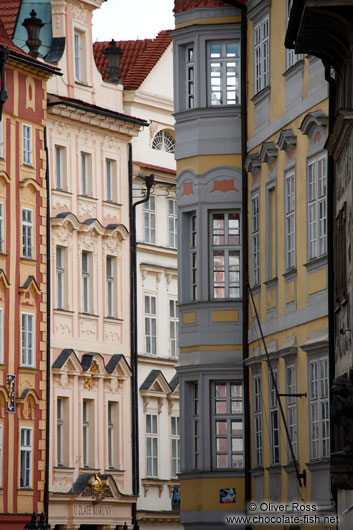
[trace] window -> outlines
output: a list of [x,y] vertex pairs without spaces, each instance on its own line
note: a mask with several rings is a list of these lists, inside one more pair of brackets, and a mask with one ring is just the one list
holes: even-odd
[[106,165],[106,200],[110,202],[116,201],[117,200],[116,193],[116,178],[115,171],[116,163],[115,161],[110,159],[106,159],[105,163]]
[[3,134],[4,120],[1,120],[0,125],[0,156],[2,159],[4,155],[3,150]]
[[[286,67],[287,69],[294,65],[297,62],[303,58],[303,54],[296,54],[294,50],[295,49],[286,49]],[[287,28],[288,26],[289,20],[292,7],[293,3],[293,0],[287,0]]]
[[243,400],[242,385],[237,383],[216,383],[214,386],[213,413],[214,421],[214,465],[216,469],[243,468],[244,464],[243,459],[244,448],[243,439]]
[[200,435],[199,428],[200,423],[199,420],[199,390],[198,382],[193,383],[193,406],[192,410],[193,432],[193,468],[198,471],[200,464],[200,454],[199,439]]
[[186,71],[185,75],[186,83],[186,109],[193,109],[195,105],[195,69],[194,54],[194,50],[193,46],[186,47]]
[[91,258],[90,253],[86,252],[82,252],[82,301],[83,313],[90,313],[92,309],[91,290],[91,275],[90,271],[91,265]]
[[34,367],[34,315],[27,313],[21,313],[21,366]]
[[180,443],[179,422],[179,418],[171,416],[171,421],[171,476],[175,479],[180,471]]
[[177,225],[176,204],[176,200],[174,199],[168,199],[168,237],[169,247],[172,248],[177,248]]
[[68,398],[62,397],[57,397],[57,422],[56,426],[57,430],[57,466],[65,466],[69,465],[69,434],[67,430],[67,424],[69,412],[68,407]]
[[168,132],[164,130],[157,132],[153,140],[152,145],[152,149],[154,149],[164,151],[168,153],[174,153],[175,151],[175,138]]
[[83,467],[94,467],[94,429],[93,404],[92,400],[83,399],[82,406],[82,441]]
[[118,403],[112,402],[108,402],[108,468],[118,468],[118,463],[117,453],[118,447]]
[[3,310],[4,309],[0,308],[0,364],[3,363],[3,326]]
[[150,196],[149,200],[144,204],[144,242],[149,243],[156,244],[156,225],[155,200],[155,196]]
[[209,43],[208,54],[210,78],[209,97],[209,105],[222,105],[239,104],[240,100],[239,77],[240,67],[239,42],[232,41],[226,42],[213,42]]
[[32,488],[32,428],[25,427],[21,427],[20,430],[20,488]]
[[346,204],[345,202],[336,217],[335,230],[335,247],[334,251],[335,281],[335,301],[336,307],[346,301],[347,285],[347,242],[346,213]]
[[57,309],[65,309],[65,259],[66,249],[62,247],[56,246],[56,277],[57,299]]
[[286,262],[286,268],[289,269],[295,267],[295,241],[296,237],[295,230],[295,175],[293,171],[285,175],[285,234],[286,242],[285,240]]
[[33,231],[32,210],[27,208],[22,208],[22,256],[26,258],[33,258]]
[[259,219],[259,195],[253,197],[251,203],[251,237],[252,259],[252,264],[253,282],[256,286],[260,281],[260,239],[259,226],[260,228]]
[[214,299],[229,298],[238,298],[240,295],[240,217],[239,213],[233,212],[218,212],[212,214],[211,254],[213,275],[212,278],[212,295]]
[[327,250],[327,218],[326,197],[327,163],[326,154],[322,154],[317,157],[309,161],[307,170],[308,180],[308,258],[311,259],[326,254]]
[[326,355],[309,363],[310,414],[311,438],[311,459],[328,458],[330,453],[330,444],[329,439],[330,435],[329,416],[329,403],[328,380],[328,361]]
[[177,301],[173,299],[169,299],[169,311],[170,333],[170,351],[171,357],[178,358],[178,322],[179,324],[177,305]]
[[279,464],[280,460],[280,456],[279,425],[279,413],[278,406],[276,389],[278,380],[278,376],[277,371],[273,370],[273,378],[269,370],[269,378],[270,400],[270,421],[271,443],[271,465]]
[[196,215],[192,215],[191,218],[191,271],[192,293],[192,300],[197,300],[197,247],[196,249],[197,241]]
[[[296,369],[295,365],[287,366],[286,372],[287,380],[287,421],[290,438],[292,445],[293,451],[296,458],[298,457],[297,429],[297,403],[295,395],[296,393]],[[288,454],[292,460],[291,453]]]
[[56,189],[62,190],[66,189],[66,149],[61,146],[55,145],[55,183]]
[[0,423],[0,486],[2,486],[2,468],[3,470],[2,461],[2,457],[3,451],[2,452],[3,441],[2,430],[2,426]]
[[1,201],[0,206],[0,253],[3,253],[4,251],[4,219],[3,208],[3,204]]
[[157,351],[156,326],[156,297],[151,295],[145,295],[145,347],[146,353],[156,355]]
[[255,83],[254,90],[255,94],[259,92],[269,84],[269,18],[267,16],[254,26],[254,77]]
[[84,80],[83,77],[84,74],[83,69],[83,36],[80,32],[76,31],[75,30],[74,37],[74,41],[75,63],[75,73],[76,81],[82,82]]
[[86,196],[92,195],[91,176],[91,155],[83,152],[81,152],[81,195]]
[[32,127],[31,125],[23,124],[22,132],[23,138],[22,137],[23,143],[23,164],[32,166]]
[[262,394],[261,389],[261,376],[256,376],[253,380],[253,401],[254,423],[254,428],[255,458],[255,466],[263,466],[263,457],[262,434],[262,402],[261,398]]
[[114,287],[115,283],[114,278],[115,263],[115,259],[111,256],[107,256],[106,261],[106,309],[108,317],[114,317],[115,313],[115,291]]
[[157,415],[146,414],[146,469],[147,477],[158,477],[158,436]]

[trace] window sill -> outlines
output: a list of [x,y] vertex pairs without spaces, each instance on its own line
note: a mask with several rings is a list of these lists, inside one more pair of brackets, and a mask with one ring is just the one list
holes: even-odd
[[310,471],[330,469],[330,460],[327,456],[325,458],[313,460],[309,462],[304,463],[308,468]]
[[75,84],[83,87],[89,88],[93,88],[92,85],[91,85],[86,82],[82,80],[79,80],[75,79]]
[[74,311],[69,310],[64,308],[54,308],[54,311],[57,312],[61,313],[62,314],[74,314]]
[[21,263],[25,262],[26,263],[28,262],[37,263],[37,260],[35,258],[27,257],[22,256],[20,259]]
[[309,272],[310,272],[314,270],[319,269],[325,266],[326,265],[327,267],[327,254],[317,257],[311,259],[306,263],[304,265]]
[[255,106],[262,102],[268,97],[269,97],[271,89],[269,85],[268,85],[260,91],[255,94],[251,99]]
[[264,284],[269,288],[274,287],[276,287],[278,283],[278,277],[274,277],[265,281],[264,280]]
[[292,78],[298,73],[299,73],[303,70],[304,66],[304,60],[303,58],[298,60],[298,61],[288,68],[285,71],[282,75],[286,80],[288,80]]
[[75,469],[75,468],[70,466],[64,465],[58,465],[54,466],[54,469],[57,470],[63,470],[65,471],[70,470],[74,471]]
[[264,468],[270,473],[268,474],[280,474],[281,472],[282,467],[281,464],[273,464],[268,467]]
[[62,188],[58,188],[56,187],[52,189],[52,191],[62,193],[62,194],[72,196],[73,194],[73,193],[66,190]]
[[26,366],[22,365],[20,366],[19,367],[19,372],[26,373],[30,373],[38,370],[39,369],[33,366]]
[[107,474],[112,473],[118,474],[117,473],[121,474],[125,473],[125,470],[113,467],[109,467],[105,469],[105,470]]
[[27,163],[23,162],[23,166],[25,166],[25,167],[34,169],[34,167],[32,163]]
[[293,267],[285,271],[282,275],[287,281],[289,281],[295,278],[297,273],[297,268],[295,267]]
[[32,495],[34,493],[34,489],[31,487],[18,487],[17,490],[19,494]]
[[113,322],[124,322],[124,320],[120,318],[111,316],[105,316],[104,319],[105,320]]
[[91,467],[87,466],[88,467],[82,467],[78,468],[81,469],[79,470],[85,472],[89,471],[93,473],[97,473],[100,472],[100,468]]
[[99,317],[99,315],[91,313],[85,312],[80,312],[79,315],[83,317],[90,317],[94,319],[98,319]]
[[92,197],[94,196],[79,194],[78,197],[80,198],[87,199],[91,201],[98,201],[98,198]]
[[115,206],[121,207],[122,205],[122,204],[115,201],[111,200],[104,199],[103,202],[104,205]]

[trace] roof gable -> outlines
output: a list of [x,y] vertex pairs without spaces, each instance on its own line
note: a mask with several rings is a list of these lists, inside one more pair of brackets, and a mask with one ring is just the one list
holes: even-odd
[[21,4],[21,0],[8,0],[1,2],[0,11],[0,16],[5,29],[8,35],[12,38],[15,27],[18,16],[19,10]]

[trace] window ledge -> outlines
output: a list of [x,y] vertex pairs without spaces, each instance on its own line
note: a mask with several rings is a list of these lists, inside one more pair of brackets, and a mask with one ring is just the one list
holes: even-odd
[[121,207],[122,205],[122,204],[115,201],[111,200],[104,199],[103,202],[103,204],[111,206],[116,206]]
[[20,259],[21,263],[29,263],[27,262],[37,263],[37,260],[35,258],[25,257],[22,256]]
[[113,467],[109,467],[105,469],[106,473],[112,473],[119,474],[117,473],[121,474],[125,473],[125,470]]
[[93,88],[93,86],[84,81],[82,81],[75,79],[75,84],[86,88]]
[[264,88],[259,92],[254,95],[251,99],[255,106],[262,102],[267,98],[269,97],[271,89],[269,84],[268,86]]
[[268,473],[272,475],[273,474],[280,474],[282,469],[282,468],[281,464],[274,464],[270,466],[265,468],[268,472]]
[[262,466],[257,466],[253,468],[251,468],[250,473],[251,471],[251,475],[255,477],[260,476],[264,474],[264,467]]
[[115,322],[124,322],[124,320],[120,318],[116,317],[109,316],[105,316],[104,319],[105,320]]
[[34,167],[32,163],[27,163],[23,162],[23,166],[25,166],[25,167],[34,169]]
[[321,268],[326,265],[327,267],[327,254],[314,258],[309,261],[306,263],[304,265],[309,272]]
[[100,472],[100,468],[91,467],[87,466],[89,467],[82,467],[78,468],[81,469],[79,470],[85,472],[90,471],[88,472],[96,473]]
[[82,199],[88,199],[90,201],[98,201],[98,198],[92,197],[94,196],[79,194],[78,197]]
[[17,487],[18,494],[33,495],[34,491],[35,490],[31,487],[19,487],[18,489]]
[[281,75],[287,80],[288,80],[292,78],[298,73],[302,71],[304,66],[304,59],[300,59],[290,67],[286,69],[286,71]]
[[66,471],[70,470],[74,471],[75,469],[74,467],[63,465],[57,465],[53,467],[55,468],[54,469],[59,471],[61,470]]
[[274,277],[268,280],[264,281],[264,284],[269,288],[277,286],[278,282],[278,277]]
[[74,314],[74,311],[69,310],[64,308],[54,308],[54,312],[58,312],[62,314]]
[[79,315],[82,317],[87,317],[91,318],[95,320],[99,318],[99,315],[98,315],[91,313],[80,312]]
[[150,477],[152,478],[143,478],[141,481],[144,491],[144,497],[146,497],[149,489],[152,487],[157,487],[159,496],[160,498],[165,485],[168,483],[168,479],[161,479]]
[[324,458],[326,459],[321,459],[313,460],[309,462],[306,462],[305,464],[311,472],[312,471],[330,469],[330,459],[328,458]]
[[20,366],[19,368],[19,372],[22,373],[30,373],[36,371],[40,370],[39,369],[34,367],[28,366]]
[[297,273],[297,268],[295,267],[293,267],[285,271],[282,275],[287,281],[289,281],[295,278]]
[[56,187],[52,189],[53,192],[57,192],[61,194],[72,196],[73,194],[73,193],[61,188],[56,188]]

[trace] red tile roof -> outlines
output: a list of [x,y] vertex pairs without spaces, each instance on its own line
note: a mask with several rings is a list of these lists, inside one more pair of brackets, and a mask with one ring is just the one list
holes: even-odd
[[7,33],[12,38],[17,19],[19,10],[21,4],[21,0],[0,0],[0,16]]
[[154,165],[141,162],[134,161],[133,163],[139,167],[146,169],[151,170],[162,172],[166,174],[176,175],[176,170],[159,166]]
[[[117,41],[117,45],[124,51],[120,61],[120,65],[122,70],[120,76],[125,89],[130,90],[138,89],[141,84],[161,57],[171,42],[172,40],[167,31],[161,31],[155,39],[148,39],[132,41],[133,40],[123,41]],[[95,42],[93,46],[94,56],[96,64],[104,80],[108,80],[108,75],[106,72],[107,61],[103,52],[105,48],[109,46],[110,42]]]

